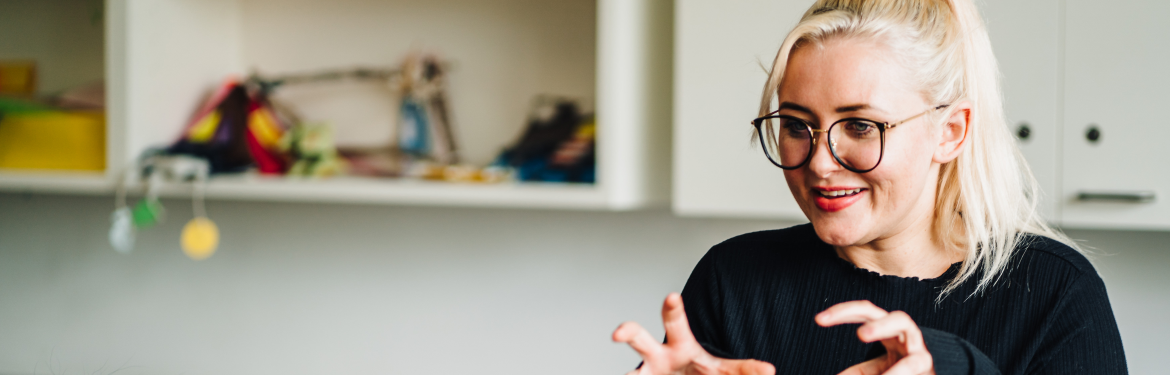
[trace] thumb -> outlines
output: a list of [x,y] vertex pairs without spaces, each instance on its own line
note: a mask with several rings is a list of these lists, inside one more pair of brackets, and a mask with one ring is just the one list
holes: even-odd
[[856,375],[879,374],[884,372],[891,366],[888,362],[888,355],[883,355],[883,356],[860,363],[850,367],[837,375]]

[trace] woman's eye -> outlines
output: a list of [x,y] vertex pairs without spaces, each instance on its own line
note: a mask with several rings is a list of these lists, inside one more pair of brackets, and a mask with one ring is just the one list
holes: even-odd
[[844,129],[850,134],[856,136],[869,136],[877,132],[877,127],[875,124],[865,121],[849,121],[844,124]]
[[808,128],[806,124],[798,120],[787,119],[783,119],[781,123],[781,132],[782,132],[790,137],[808,137]]

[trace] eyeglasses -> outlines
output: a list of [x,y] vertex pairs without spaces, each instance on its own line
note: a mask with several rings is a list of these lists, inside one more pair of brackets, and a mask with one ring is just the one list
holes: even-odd
[[876,168],[882,159],[884,152],[885,131],[922,116],[932,111],[949,107],[945,104],[930,109],[901,121],[891,123],[881,122],[860,118],[847,118],[836,121],[825,130],[813,129],[808,122],[793,116],[776,114],[779,110],[752,120],[766,155],[773,164],[783,169],[790,170],[800,168],[806,164],[814,152],[819,133],[827,133],[827,141],[832,155],[837,162],[846,169],[856,173],[866,173]]

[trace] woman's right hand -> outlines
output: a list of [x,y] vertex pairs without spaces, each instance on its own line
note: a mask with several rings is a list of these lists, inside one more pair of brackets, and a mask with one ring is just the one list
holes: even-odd
[[776,372],[771,363],[755,360],[733,360],[714,357],[699,345],[690,329],[685,313],[681,296],[676,293],[670,293],[664,302],[662,313],[667,339],[667,344],[662,344],[641,326],[633,322],[625,322],[618,327],[613,334],[613,341],[627,343],[640,354],[644,361],[642,367],[626,375],[674,375],[678,374],[697,375],[772,375]]

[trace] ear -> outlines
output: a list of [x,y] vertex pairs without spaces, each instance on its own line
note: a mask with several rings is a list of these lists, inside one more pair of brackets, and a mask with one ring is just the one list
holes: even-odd
[[938,143],[933,156],[933,161],[940,164],[944,164],[953,160],[961,153],[966,143],[971,128],[970,123],[972,110],[972,106],[971,102],[964,100],[951,105],[947,110],[951,114],[943,125],[938,134],[937,139]]

